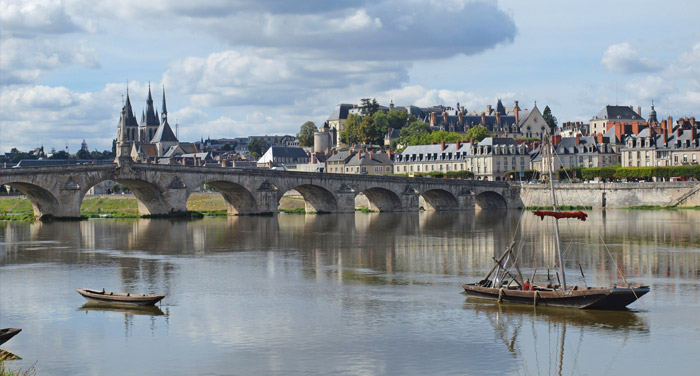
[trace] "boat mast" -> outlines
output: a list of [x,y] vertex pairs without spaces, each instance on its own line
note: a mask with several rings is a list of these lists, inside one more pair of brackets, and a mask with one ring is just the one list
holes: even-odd
[[[549,144],[546,149],[548,153],[547,159],[547,163],[549,175],[550,191],[551,190],[553,211],[557,213],[557,205],[553,182],[553,170],[554,166],[553,155],[553,151],[554,145],[546,139],[545,142]],[[554,217],[555,227],[555,247],[558,257],[561,275],[561,279],[563,291],[566,291],[567,287],[562,255],[561,251],[560,242],[560,235],[558,223],[558,219]]]

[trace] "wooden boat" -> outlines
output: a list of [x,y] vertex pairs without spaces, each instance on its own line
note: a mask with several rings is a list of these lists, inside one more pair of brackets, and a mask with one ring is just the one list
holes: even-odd
[[153,305],[165,297],[162,295],[136,294],[118,292],[113,292],[88,289],[75,289],[78,293],[90,301],[113,305],[131,305],[129,306],[137,305],[141,306],[148,305]]
[[3,328],[5,329],[0,329],[0,345],[3,344],[19,333],[22,329],[18,328]]
[[[495,264],[485,278],[478,282],[469,284],[461,284],[467,295],[485,298],[497,299],[499,303],[503,301],[523,304],[590,309],[621,310],[650,291],[649,286],[624,284],[605,287],[571,286],[567,285],[561,250],[558,219],[576,219],[586,221],[587,214],[580,211],[576,212],[557,212],[556,196],[554,192],[551,143],[545,137],[545,144],[541,147],[548,153],[547,164],[549,175],[549,187],[551,192],[553,211],[542,211],[538,210],[533,213],[541,218],[550,217],[554,218],[555,247],[558,259],[559,271],[556,284],[549,281],[545,284],[530,284],[529,280],[524,279],[516,262],[517,257],[506,257],[511,256],[515,241],[511,243],[504,253],[498,259],[494,258]],[[507,265],[509,260],[513,260],[511,265]]]

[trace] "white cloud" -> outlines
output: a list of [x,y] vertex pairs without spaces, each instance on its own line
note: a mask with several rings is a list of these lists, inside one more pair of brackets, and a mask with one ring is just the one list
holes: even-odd
[[609,46],[601,58],[601,64],[610,71],[627,74],[651,72],[655,72],[661,70],[661,65],[646,57],[639,56],[638,52],[632,48],[630,44],[625,42]]
[[53,35],[78,31],[81,30],[67,13],[63,1],[20,0],[22,1],[4,1],[0,2],[0,22],[5,36],[9,36],[25,38],[30,38],[38,34],[48,34]]
[[6,85],[14,84],[35,83],[48,72],[57,70],[73,64],[77,64],[90,69],[97,69],[101,67],[97,52],[82,41],[66,41],[54,38],[26,39],[10,38],[2,41],[2,47],[0,51],[0,73],[2,77],[2,83]]

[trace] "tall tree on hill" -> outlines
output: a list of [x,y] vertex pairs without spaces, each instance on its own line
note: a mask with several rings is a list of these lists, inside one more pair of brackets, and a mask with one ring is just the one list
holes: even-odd
[[388,127],[399,130],[411,122],[416,120],[414,115],[410,115],[405,111],[395,110],[397,109],[392,109],[387,113]]
[[314,142],[314,132],[319,131],[314,122],[310,121],[306,121],[300,128],[300,132],[296,135],[300,146],[313,146]]
[[553,115],[549,106],[546,106],[544,110],[542,115],[545,121],[549,127],[550,129],[550,133],[554,135],[557,124],[557,118]]
[[487,130],[489,129],[481,125],[477,125],[477,126],[470,128],[466,133],[467,139],[469,140],[474,139],[475,142],[479,142],[483,140],[483,139],[487,137],[491,137],[493,135]]
[[348,145],[360,143],[359,132],[359,127],[362,119],[359,115],[355,114],[349,114],[346,120],[346,122],[340,136],[342,142]]
[[255,139],[254,139],[248,143],[248,152],[252,155],[258,158],[264,154],[269,148],[269,146],[267,142],[263,140]]
[[367,98],[361,98],[360,112],[362,116],[370,116],[374,114],[375,112],[379,111],[380,106],[379,105],[375,98],[371,99]]

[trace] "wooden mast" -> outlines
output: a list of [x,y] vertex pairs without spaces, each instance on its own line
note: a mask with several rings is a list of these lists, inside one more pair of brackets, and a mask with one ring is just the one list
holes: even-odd
[[[553,172],[554,164],[553,157],[554,145],[549,141],[549,145],[546,149],[548,153],[547,159],[547,163],[549,175],[550,187],[552,198],[553,211],[556,212],[557,208],[556,196],[554,191],[553,178]],[[561,251],[560,242],[560,236],[558,223],[558,219],[554,217],[555,227],[555,246],[558,257],[561,275],[561,279],[563,291],[567,290],[566,278],[564,270],[563,259]],[[546,142],[550,140],[545,140]]]

